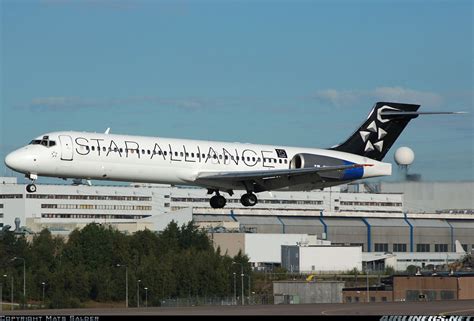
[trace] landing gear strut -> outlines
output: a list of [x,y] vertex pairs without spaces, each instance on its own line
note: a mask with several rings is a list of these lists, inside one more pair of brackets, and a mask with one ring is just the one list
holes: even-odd
[[245,194],[243,194],[240,200],[241,204],[247,207],[251,206],[255,206],[258,202],[257,196],[254,193],[248,192]]
[[38,177],[36,174],[28,174],[24,176],[33,182],[32,183],[27,185],[26,187],[26,191],[30,193],[33,193],[37,191],[37,188],[34,182]]
[[216,191],[216,195],[212,196],[210,200],[210,204],[212,208],[223,208],[226,204],[226,199],[222,196],[220,195],[218,191]]

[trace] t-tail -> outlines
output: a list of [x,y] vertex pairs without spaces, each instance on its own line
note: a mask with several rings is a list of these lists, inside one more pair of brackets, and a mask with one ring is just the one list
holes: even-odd
[[408,104],[388,102],[377,102],[371,111],[366,121],[344,142],[331,148],[333,150],[355,154],[367,157],[376,160],[381,161],[404,129],[411,119],[415,118],[422,113],[417,112],[420,106],[415,104]]

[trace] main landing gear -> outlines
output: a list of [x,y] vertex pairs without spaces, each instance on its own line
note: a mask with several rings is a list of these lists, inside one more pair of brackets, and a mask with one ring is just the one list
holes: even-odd
[[[218,190],[210,190],[209,189],[208,194],[216,193],[217,194],[210,198],[210,203],[211,207],[216,209],[219,208],[223,208],[226,204],[226,199],[221,195],[220,195]],[[243,206],[248,207],[255,206],[258,202],[257,196],[254,193],[250,192],[246,192],[248,193],[242,195],[240,201]],[[229,194],[232,195],[231,191]]]
[[29,193],[35,193],[37,190],[37,188],[34,182],[38,177],[36,174],[28,174],[24,176],[33,182],[32,183],[27,185],[26,187],[26,191]]
[[218,191],[216,191],[216,195],[212,197],[211,196],[210,203],[211,207],[214,208],[223,208],[226,204],[226,199],[222,196],[220,195]]
[[247,193],[242,195],[240,200],[241,204],[247,207],[255,206],[256,205],[258,201],[257,197],[254,193],[248,192]]

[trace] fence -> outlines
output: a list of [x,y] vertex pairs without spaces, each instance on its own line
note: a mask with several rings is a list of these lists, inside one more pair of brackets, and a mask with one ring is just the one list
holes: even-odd
[[[160,306],[165,307],[178,307],[201,306],[213,306],[236,305],[241,305],[242,301],[241,297],[189,297],[187,298],[172,298],[164,299],[160,301]],[[253,295],[249,298],[248,296],[244,297],[244,305],[250,305],[273,304],[273,295]]]

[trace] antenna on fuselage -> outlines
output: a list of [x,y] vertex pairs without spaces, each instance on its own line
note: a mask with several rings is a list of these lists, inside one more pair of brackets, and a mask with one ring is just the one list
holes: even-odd
[[109,128],[107,128],[104,134],[109,134],[110,130],[110,126]]

